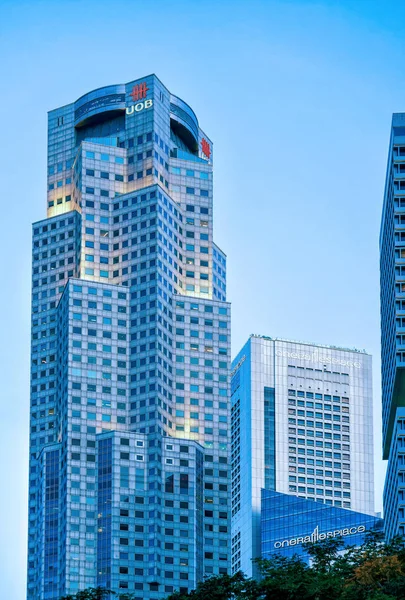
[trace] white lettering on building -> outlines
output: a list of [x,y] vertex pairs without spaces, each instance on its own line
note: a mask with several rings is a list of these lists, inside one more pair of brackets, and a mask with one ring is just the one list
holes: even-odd
[[152,99],[148,99],[137,103],[126,108],[126,114],[129,115],[134,114],[132,113],[143,111],[141,110],[147,109],[153,106],[153,101]]
[[293,546],[306,543],[312,543],[329,538],[339,537],[343,537],[349,535],[353,535],[357,533],[363,533],[367,530],[364,525],[359,525],[361,526],[347,528],[331,531],[324,533],[319,533],[319,526],[317,526],[311,535],[303,536],[292,538],[288,540],[278,541],[274,543],[274,548],[279,549],[287,546]]
[[276,355],[280,357],[291,358],[308,361],[334,365],[334,364],[346,367],[353,367],[359,369],[361,368],[361,363],[357,361],[342,360],[334,357],[327,356],[323,356],[316,353],[291,352],[284,350],[277,350]]

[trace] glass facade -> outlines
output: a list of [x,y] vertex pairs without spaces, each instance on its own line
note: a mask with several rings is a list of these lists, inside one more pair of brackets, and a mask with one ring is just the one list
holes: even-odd
[[252,335],[233,362],[231,386],[232,420],[232,571],[236,572],[240,569],[249,575],[256,575],[251,559],[261,555],[261,488],[308,499],[327,505],[374,515],[374,505],[372,378],[371,356],[363,352],[330,346],[322,346]]
[[309,564],[309,557],[303,545],[308,542],[316,542],[330,537],[342,539],[346,545],[359,545],[363,543],[366,530],[382,529],[383,525],[382,519],[371,515],[324,504],[315,501],[263,489],[262,493],[261,516],[261,553],[263,558],[268,558],[277,553],[288,557],[298,555]]
[[49,112],[48,145],[47,218],[33,225],[31,395],[28,566],[28,600],[52,600],[90,586],[105,585],[119,592],[132,592],[138,600],[160,598],[176,589],[191,590],[203,576],[228,572],[230,561],[230,420],[229,383],[230,361],[230,306],[226,301],[226,256],[213,242],[213,144],[201,129],[194,111],[152,75],[130,83],[93,90],[73,103]]
[[382,385],[383,457],[388,463],[383,499],[386,537],[390,538],[396,534],[405,535],[405,493],[403,486],[405,479],[405,316],[405,113],[393,114],[390,140],[380,236],[381,331]]

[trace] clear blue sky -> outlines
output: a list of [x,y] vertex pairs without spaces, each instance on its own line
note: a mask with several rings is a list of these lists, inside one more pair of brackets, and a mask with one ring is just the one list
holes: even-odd
[[234,354],[252,333],[364,348],[374,355],[374,371],[377,510],[381,508],[383,466],[380,457],[380,380],[378,238],[391,112],[405,110],[404,50],[405,3],[392,0],[279,1],[233,0],[36,1],[0,0],[0,53],[1,75],[0,116],[2,142],[0,146],[2,223],[0,262],[2,282],[0,301],[1,336],[0,447],[0,586],[2,598],[23,600],[25,592],[26,507],[28,440],[31,223],[45,217],[47,110],[72,101],[89,90],[108,84],[124,82],[155,72],[170,90],[191,104],[215,146],[215,240],[228,254],[229,299],[233,302],[233,346]]

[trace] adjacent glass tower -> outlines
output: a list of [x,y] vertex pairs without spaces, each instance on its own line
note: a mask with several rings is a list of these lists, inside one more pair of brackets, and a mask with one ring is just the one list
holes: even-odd
[[331,346],[323,346],[253,335],[238,354],[233,363],[231,390],[232,394],[232,571],[236,572],[240,569],[248,575],[256,575],[250,559],[261,556],[261,499],[262,489],[298,496],[328,505],[372,515],[374,510],[372,371],[371,356],[364,352]]
[[133,592],[138,599],[160,598],[176,589],[190,590],[203,576],[227,572],[229,563],[229,425],[230,308],[226,301],[226,257],[213,241],[212,143],[200,128],[195,112],[171,92],[153,75],[126,84],[109,86],[89,92],[75,102],[49,112],[47,217],[33,226],[31,402],[28,565],[28,600],[52,600],[90,586],[104,585],[118,592]]
[[386,536],[389,538],[396,534],[405,535],[405,491],[403,487],[405,480],[405,113],[393,114],[389,150],[380,236],[381,322],[382,382],[383,450],[383,458],[388,460],[388,465],[384,493],[384,513]]

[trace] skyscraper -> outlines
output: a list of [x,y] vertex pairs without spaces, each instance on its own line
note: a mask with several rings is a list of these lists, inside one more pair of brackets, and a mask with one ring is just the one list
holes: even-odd
[[403,487],[405,480],[405,311],[405,113],[393,114],[389,149],[380,237],[381,327],[382,387],[383,453],[383,458],[388,460],[388,464],[384,492],[384,515],[386,536],[389,538],[396,534],[405,535],[405,491]]
[[128,83],[93,90],[74,102],[49,112],[47,218],[33,225],[32,334],[28,566],[28,599],[51,600],[87,587],[101,585],[123,592],[133,592],[138,599],[159,598],[175,589],[191,590],[202,576],[227,572],[229,561],[229,426],[230,305],[226,301],[226,255],[213,243],[212,142],[201,129],[194,111],[181,99],[171,94],[154,74]]
[[[232,417],[232,572],[240,569],[249,575],[256,574],[251,559],[261,556],[261,511],[262,489],[293,495],[332,506],[372,515],[374,511],[372,370],[370,355],[360,351],[252,335],[233,361],[231,389]],[[300,511],[301,527],[296,527],[296,535],[300,536],[305,530],[307,517]],[[276,505],[281,502],[278,496],[272,495]],[[331,519],[336,512],[329,511]],[[285,532],[284,536],[288,538],[291,532]]]

